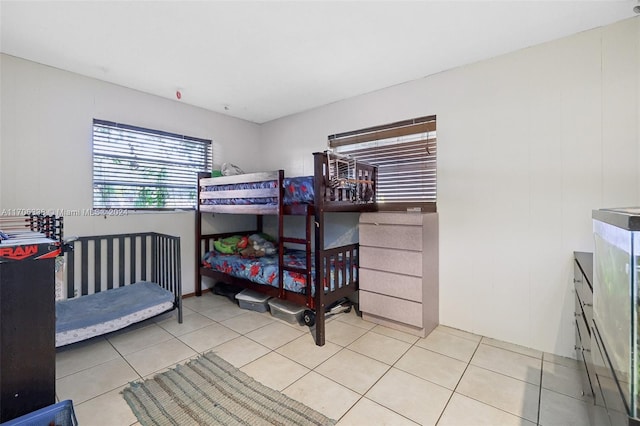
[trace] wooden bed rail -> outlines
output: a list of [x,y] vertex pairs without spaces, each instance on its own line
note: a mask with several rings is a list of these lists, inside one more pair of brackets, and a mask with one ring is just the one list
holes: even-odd
[[[334,302],[342,298],[350,296],[357,287],[359,280],[358,270],[359,248],[359,244],[355,243],[353,244],[323,250],[322,255],[323,275],[325,278],[325,304],[329,305]],[[333,274],[330,273],[333,268]]]
[[[363,162],[359,162],[354,159],[347,159],[341,160],[341,157],[331,153],[317,151],[314,155],[314,173],[316,180],[320,184],[316,193],[316,206],[320,200],[330,211],[377,211],[376,197],[377,181],[377,167]],[[347,171],[339,170],[340,166],[335,163],[340,161],[347,163]],[[322,175],[322,180],[317,178]]]

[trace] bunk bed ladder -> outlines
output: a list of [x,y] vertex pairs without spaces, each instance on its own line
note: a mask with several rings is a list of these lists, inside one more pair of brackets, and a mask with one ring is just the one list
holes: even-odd
[[284,243],[291,243],[305,246],[306,257],[304,268],[287,265],[281,260],[282,270],[298,273],[304,275],[307,284],[306,295],[306,303],[309,308],[313,307],[313,297],[311,292],[312,272],[312,254],[311,240],[312,242],[311,232],[313,215],[309,214],[305,214],[306,226],[306,239],[281,236],[279,247],[279,253],[283,253],[284,247]]

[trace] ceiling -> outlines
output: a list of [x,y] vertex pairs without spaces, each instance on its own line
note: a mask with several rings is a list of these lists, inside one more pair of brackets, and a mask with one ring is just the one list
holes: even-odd
[[635,16],[636,0],[580,1],[323,1],[42,1],[10,1],[0,0],[0,51],[12,55],[254,122],[261,123],[485,59]]

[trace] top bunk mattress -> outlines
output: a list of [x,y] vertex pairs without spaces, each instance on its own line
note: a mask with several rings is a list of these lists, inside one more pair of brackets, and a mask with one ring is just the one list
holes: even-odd
[[[283,201],[284,205],[312,204],[314,201],[314,180],[313,176],[285,177],[283,181],[284,193],[284,197]],[[248,197],[246,198],[209,198],[202,201],[202,205],[253,205],[258,204],[277,205],[279,200],[275,197],[270,197],[254,198]],[[205,186],[202,190],[206,192],[241,190],[269,189],[277,187],[277,181],[267,181]]]

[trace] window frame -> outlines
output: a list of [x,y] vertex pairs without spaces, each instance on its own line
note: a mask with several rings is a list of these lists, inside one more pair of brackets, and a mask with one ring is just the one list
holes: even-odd
[[[378,201],[378,211],[410,211],[437,212],[437,136],[436,115],[431,115],[402,121],[332,135],[328,136],[328,148],[340,154],[350,155],[349,151],[345,152],[338,150],[342,147],[361,144],[394,138],[398,138],[425,133],[429,134],[433,131],[433,137],[429,136],[424,140],[426,146],[432,144],[435,151],[428,154],[434,160],[433,174],[435,181],[433,185],[434,201]],[[409,144],[417,142],[407,141],[398,144]],[[380,180],[380,167],[378,173],[378,183]],[[376,148],[369,148],[373,152]],[[358,159],[357,154],[352,157]]]
[[[212,156],[213,146],[212,140],[183,135],[169,132],[94,118],[92,122],[92,210],[112,209],[144,212],[159,211],[181,211],[195,210],[197,206],[197,173],[211,170],[213,160]],[[105,170],[99,170],[100,159],[109,158],[120,161],[131,161],[130,155],[123,155],[123,146],[118,144],[125,141],[133,152],[132,142],[140,152],[133,155],[137,161],[139,153],[141,163],[160,170],[157,175],[166,169],[163,165],[180,173],[180,177],[166,181],[164,185],[151,185],[149,176],[144,177],[142,173],[149,173],[151,169],[125,175],[120,169],[121,186],[128,190],[150,188],[157,191],[156,196],[160,197],[160,193],[170,188],[176,190],[178,197],[168,198],[164,206],[137,204],[132,191],[131,199],[122,199],[119,203],[116,198],[111,197],[101,203],[98,185],[117,187],[119,182],[109,182],[118,171],[119,165],[116,161]],[[191,159],[187,157],[188,150],[183,148],[184,156],[173,161],[167,161],[161,156],[162,146],[174,142],[190,143],[203,145],[193,152],[202,156],[195,161],[196,165],[191,170],[188,165]],[[98,128],[124,133],[114,138],[104,136],[100,140]],[[144,142],[150,142],[155,146],[144,151]],[[189,183],[188,174],[192,174],[193,178]],[[179,201],[188,200],[189,206]],[[103,149],[96,149],[96,145],[100,145]],[[171,199],[176,200],[172,204]]]

